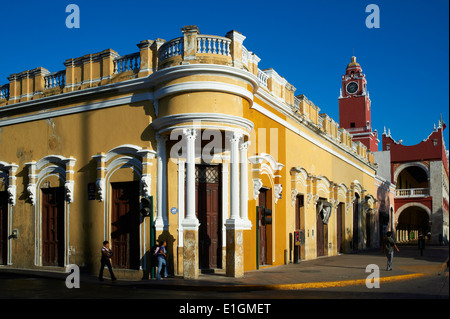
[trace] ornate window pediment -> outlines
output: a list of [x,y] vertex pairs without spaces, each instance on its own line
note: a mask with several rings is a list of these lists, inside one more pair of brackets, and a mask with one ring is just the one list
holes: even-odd
[[58,176],[59,179],[64,182],[65,193],[67,202],[71,204],[74,200],[74,167],[76,159],[72,157],[67,158],[59,155],[49,155],[36,162],[30,162],[25,164],[28,169],[28,174],[29,182],[27,189],[31,203],[34,207],[36,203],[37,189],[45,178],[49,176]]
[[156,154],[156,151],[145,149],[135,145],[125,144],[112,149],[106,153],[101,153],[92,157],[97,160],[97,179],[96,181],[97,191],[100,201],[105,201],[106,191],[106,183],[105,178],[107,174],[111,174],[116,167],[135,167],[139,172],[142,189],[142,196],[147,197],[151,195],[151,181],[150,166],[153,164],[149,161],[154,158]]
[[274,175],[278,172],[281,171],[284,166],[283,164],[279,163],[269,154],[265,153],[262,153],[254,156],[248,157],[248,161],[253,165],[253,171],[258,173],[258,178],[253,178],[253,196],[255,200],[258,196],[263,185],[262,180],[259,176],[261,174],[267,174],[273,182],[275,204],[281,197],[282,191],[282,184],[276,183],[275,181],[279,175]]
[[2,181],[6,188],[8,195],[8,203],[13,206],[15,206],[16,202],[16,176],[15,176],[18,166],[19,165],[5,163],[0,161],[0,181],[1,183]]

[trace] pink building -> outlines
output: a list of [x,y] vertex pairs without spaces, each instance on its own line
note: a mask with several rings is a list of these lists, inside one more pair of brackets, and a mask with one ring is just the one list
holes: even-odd
[[401,141],[395,141],[391,136],[390,131],[383,133],[382,140],[383,153],[389,153],[391,182],[397,186],[394,200],[394,216],[393,220],[397,241],[408,241],[416,239],[419,233],[428,234],[431,244],[448,243],[449,233],[449,182],[448,151],[446,150],[443,133],[446,126],[441,119],[439,124],[427,138],[418,144],[410,146],[402,145]]

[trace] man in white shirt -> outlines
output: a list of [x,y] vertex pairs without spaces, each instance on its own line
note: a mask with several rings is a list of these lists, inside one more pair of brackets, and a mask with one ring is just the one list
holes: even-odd
[[115,282],[116,278],[112,270],[112,268],[110,260],[113,254],[109,247],[109,242],[104,240],[103,245],[103,246],[101,250],[101,264],[99,278],[100,281],[103,281],[103,272],[105,265],[107,266],[110,273],[111,280]]

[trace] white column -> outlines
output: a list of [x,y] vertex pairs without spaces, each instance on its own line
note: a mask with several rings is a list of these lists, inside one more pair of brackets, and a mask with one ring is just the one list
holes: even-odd
[[186,215],[184,220],[182,224],[184,228],[197,229],[199,224],[197,217],[195,215],[195,141],[197,134],[195,129],[183,129],[183,133],[187,143],[186,156]]
[[222,216],[222,246],[225,247],[226,245],[226,232],[225,228],[226,220],[228,219],[229,215],[229,166],[228,161],[229,159],[224,157],[222,161]]
[[240,141],[243,136],[242,132],[234,132],[233,136],[230,139],[230,159],[231,163],[230,176],[230,217],[226,222],[226,276],[237,278],[244,276],[244,260],[243,233],[244,225],[240,215],[240,180],[239,145]]
[[185,215],[185,160],[183,159],[179,159],[178,162],[178,247],[183,247],[183,229],[182,222]]
[[230,217],[228,221],[227,219],[227,224],[240,224],[240,188],[239,181],[240,183],[239,174],[239,143],[243,135],[241,132],[234,132],[233,136],[230,139],[230,157],[231,165],[230,182]]
[[240,152],[240,216],[243,223],[244,229],[251,229],[252,225],[251,221],[248,218],[248,172],[247,151],[250,144],[249,141],[241,144],[239,148]]
[[199,222],[195,214],[195,199],[196,195],[195,184],[195,148],[196,130],[192,128],[193,129],[183,129],[183,132],[187,147],[186,152],[186,215],[182,222],[183,232],[183,277],[186,279],[197,279],[199,275],[199,265],[198,232]]
[[157,213],[155,221],[155,226],[156,230],[164,230],[164,228],[168,228],[168,225],[166,213],[167,189],[166,185],[167,179],[167,169],[166,150],[166,146],[167,136],[157,135],[156,140],[157,138]]

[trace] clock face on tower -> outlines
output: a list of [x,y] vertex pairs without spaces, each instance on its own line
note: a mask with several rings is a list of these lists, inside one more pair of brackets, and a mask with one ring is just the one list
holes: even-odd
[[349,94],[353,94],[357,92],[358,88],[358,86],[357,82],[350,82],[349,84],[348,82],[346,89]]

